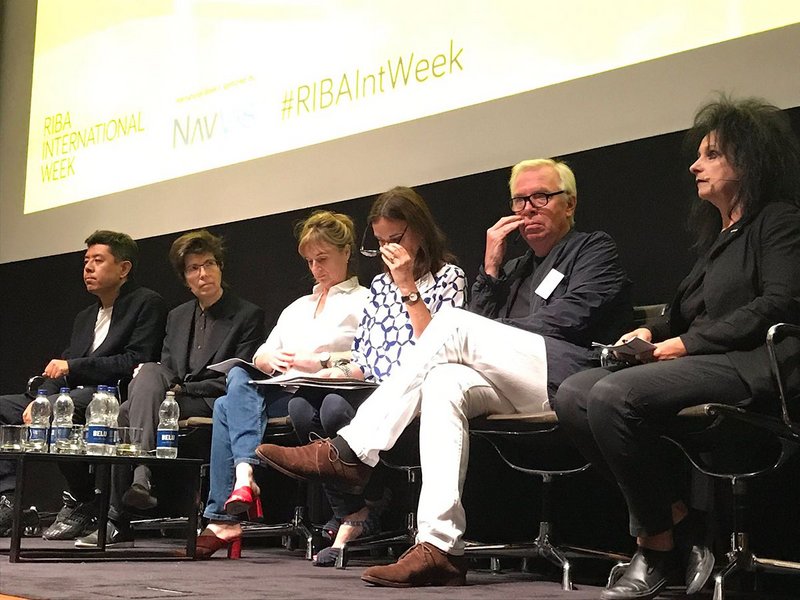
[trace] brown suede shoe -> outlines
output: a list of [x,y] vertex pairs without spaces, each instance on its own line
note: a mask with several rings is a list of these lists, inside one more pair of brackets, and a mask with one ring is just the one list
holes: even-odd
[[460,586],[466,584],[467,561],[463,556],[456,556],[445,553],[431,544],[425,542],[417,544],[404,553],[395,564],[371,567],[365,570],[361,578],[365,582],[380,586],[395,587],[399,588],[429,586]]
[[269,444],[260,444],[255,451],[262,462],[289,476],[299,479],[313,479],[327,483],[346,493],[361,494],[372,472],[372,467],[360,462],[348,463],[340,459],[338,450],[331,444],[329,439],[322,439],[301,447],[286,447]]

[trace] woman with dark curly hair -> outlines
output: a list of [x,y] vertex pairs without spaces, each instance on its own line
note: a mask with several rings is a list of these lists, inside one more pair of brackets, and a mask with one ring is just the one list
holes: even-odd
[[631,535],[636,536],[638,549],[624,575],[600,594],[604,600],[653,598],[679,568],[686,568],[687,594],[703,587],[714,565],[713,554],[694,539],[688,509],[678,494],[678,470],[673,457],[664,452],[659,439],[662,424],[685,407],[708,402],[757,407],[760,399],[773,394],[765,339],[768,328],[776,322],[800,323],[800,146],[785,113],[759,99],[732,100],[724,97],[700,109],[687,139],[697,150],[697,158],[689,169],[695,180],[700,201],[690,217],[697,236],[698,261],[680,286],[663,322],[622,335],[621,342],[637,336],[656,345],[636,366],[591,369],[564,380],[554,402],[559,421],[594,466],[617,482],[628,505]]

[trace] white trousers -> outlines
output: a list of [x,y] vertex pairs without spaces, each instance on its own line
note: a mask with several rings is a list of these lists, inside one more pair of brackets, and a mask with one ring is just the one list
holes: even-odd
[[419,542],[428,542],[450,554],[462,554],[466,522],[461,496],[469,455],[468,419],[482,415],[521,412],[541,412],[547,409],[547,364],[544,340],[541,336],[458,309],[445,309],[436,315],[414,347],[404,351],[402,366],[396,369],[359,408],[353,421],[338,432],[364,463],[375,467],[379,460],[379,453],[392,447],[402,432],[415,417],[420,416],[420,451],[422,474],[422,488],[418,510]]

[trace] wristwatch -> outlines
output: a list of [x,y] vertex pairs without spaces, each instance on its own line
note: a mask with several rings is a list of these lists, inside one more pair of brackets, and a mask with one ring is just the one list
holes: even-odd
[[319,354],[321,368],[329,368],[331,359],[331,352],[325,351]]
[[411,305],[419,301],[420,299],[420,295],[418,291],[414,291],[406,295],[401,295],[401,301],[406,304]]

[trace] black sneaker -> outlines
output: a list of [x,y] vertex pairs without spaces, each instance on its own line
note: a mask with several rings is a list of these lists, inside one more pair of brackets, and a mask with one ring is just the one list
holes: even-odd
[[[134,547],[134,540],[133,533],[129,526],[114,523],[110,519],[107,523],[106,534],[106,548],[130,548]],[[89,534],[76,540],[75,547],[80,548],[96,549],[98,546],[98,529]]]
[[[0,537],[8,537],[11,533],[13,522],[13,502],[11,494],[0,495]],[[23,536],[38,536],[41,532],[38,512],[35,507],[22,510],[23,532]]]
[[0,495],[0,537],[5,537],[9,536],[12,528],[13,520],[13,502],[10,496]]
[[64,491],[62,495],[64,505],[58,514],[55,521],[43,532],[42,537],[47,540],[70,540],[86,535],[96,528],[97,515],[98,509],[95,501],[80,503],[68,492]]

